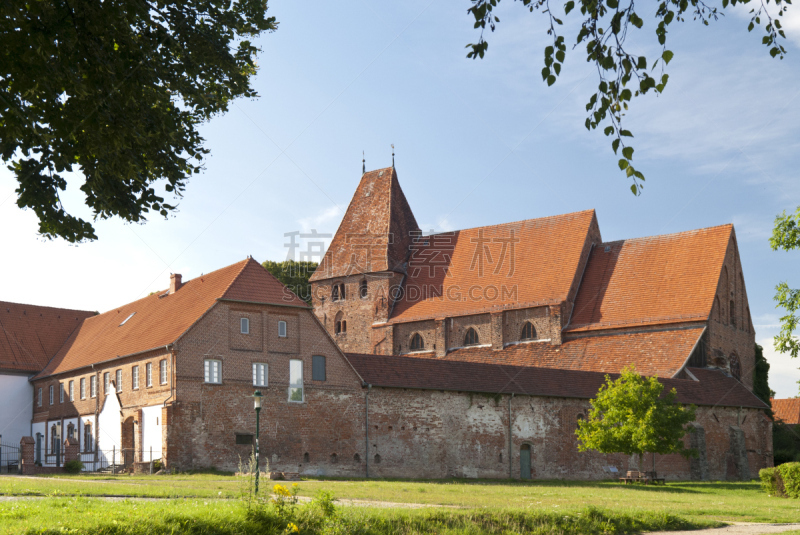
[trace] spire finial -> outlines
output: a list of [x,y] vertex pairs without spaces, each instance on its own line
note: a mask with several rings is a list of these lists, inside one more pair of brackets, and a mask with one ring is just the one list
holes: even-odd
[[362,174],[365,174],[365,160],[364,151],[362,151]]
[[395,167],[395,157],[394,148],[394,144],[391,144],[392,152],[392,164],[393,170]]

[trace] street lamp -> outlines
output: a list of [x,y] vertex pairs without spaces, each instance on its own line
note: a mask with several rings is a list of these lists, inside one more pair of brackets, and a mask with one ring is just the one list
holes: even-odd
[[255,477],[255,493],[258,494],[259,484],[259,474],[260,470],[259,457],[259,425],[262,397],[262,393],[258,390],[256,390],[253,395],[254,402],[254,406],[256,413],[256,426],[255,449],[256,472]]

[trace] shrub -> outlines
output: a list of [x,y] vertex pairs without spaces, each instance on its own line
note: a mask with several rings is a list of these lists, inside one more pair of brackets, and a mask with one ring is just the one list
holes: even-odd
[[155,472],[159,471],[163,468],[162,461],[161,459],[157,459],[153,461],[153,471]]
[[80,460],[75,459],[70,461],[69,461],[64,464],[64,470],[68,473],[72,474],[76,474],[80,473],[83,469],[84,465]]
[[762,469],[759,473],[763,490],[773,496],[800,498],[800,462],[792,462],[782,464],[776,467]]

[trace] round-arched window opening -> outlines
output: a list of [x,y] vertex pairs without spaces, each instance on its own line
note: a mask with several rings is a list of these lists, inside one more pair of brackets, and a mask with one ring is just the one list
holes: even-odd
[[479,345],[479,339],[477,331],[471,327],[467,331],[464,340],[464,346]]
[[376,464],[380,464],[381,460],[381,456],[378,454],[376,454],[374,458],[375,465]]
[[424,349],[424,340],[419,333],[415,333],[411,339],[410,348],[412,351],[416,351]]
[[537,339],[537,334],[535,329],[532,323],[529,321],[525,323],[522,329],[520,340],[533,340]]
[[357,452],[353,457],[354,462],[359,463],[361,462],[360,456]]
[[310,459],[309,453],[305,452],[303,456],[303,462],[307,463],[311,460]]

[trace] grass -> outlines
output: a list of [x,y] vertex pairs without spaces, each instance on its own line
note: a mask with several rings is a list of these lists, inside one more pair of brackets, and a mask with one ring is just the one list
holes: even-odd
[[[768,497],[755,482],[671,482],[664,487],[625,486],[614,482],[533,481],[529,482],[470,480],[415,481],[403,480],[304,480],[298,484],[298,495],[313,496],[320,491],[328,491],[338,498],[359,500],[455,506],[460,508],[517,509],[523,510],[574,513],[590,507],[602,508],[630,515],[673,513],[691,520],[709,520],[763,522],[797,522],[800,518],[800,501]],[[59,495],[164,497],[237,498],[240,493],[240,477],[216,474],[180,474],[165,476],[55,476],[44,478],[0,477],[0,495],[37,496]],[[270,483],[265,480],[263,488],[269,488]]]
[[248,513],[242,502],[218,500],[108,501],[90,498],[50,498],[39,500],[22,500],[0,504],[0,534],[51,534],[62,533],[110,535],[213,534],[219,535],[277,533],[292,533],[289,522],[296,524],[298,535],[327,535],[352,534],[375,535],[405,534],[438,535],[461,534],[477,535],[525,533],[540,535],[578,533],[586,535],[615,534],[630,534],[654,530],[694,529],[714,525],[708,522],[691,522],[669,514],[648,514],[632,515],[589,508],[567,514],[544,511],[531,511],[508,509],[451,510],[435,509],[409,510],[358,508],[340,508],[331,516],[327,516],[321,508],[310,505],[282,512],[274,507],[257,508]]

